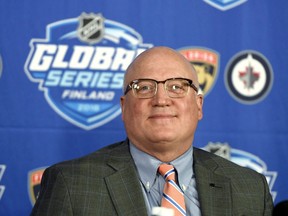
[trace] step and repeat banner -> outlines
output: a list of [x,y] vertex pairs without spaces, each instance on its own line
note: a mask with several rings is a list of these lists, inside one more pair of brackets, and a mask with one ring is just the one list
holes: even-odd
[[288,2],[284,0],[275,1],[263,0],[139,0],[72,0],[43,1],[35,0],[20,1],[11,0],[0,2],[0,204],[0,215],[29,215],[39,190],[42,174],[45,168],[55,163],[85,155],[107,145],[126,138],[122,121],[119,100],[122,93],[122,83],[126,68],[138,54],[153,46],[168,46],[177,50],[185,56],[197,69],[201,89],[204,95],[204,118],[200,122],[194,142],[195,146],[220,155],[242,166],[249,167],[266,176],[275,204],[288,198],[288,33]]

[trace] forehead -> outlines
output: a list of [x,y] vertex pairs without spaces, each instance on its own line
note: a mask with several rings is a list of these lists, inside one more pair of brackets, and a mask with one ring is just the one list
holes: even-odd
[[174,77],[182,77],[187,78],[194,79],[194,73],[193,69],[191,65],[181,54],[170,52],[155,52],[148,55],[148,54],[140,57],[136,59],[132,65],[128,68],[127,73],[127,77],[128,81],[130,80],[142,78],[149,78],[158,80],[162,80]]

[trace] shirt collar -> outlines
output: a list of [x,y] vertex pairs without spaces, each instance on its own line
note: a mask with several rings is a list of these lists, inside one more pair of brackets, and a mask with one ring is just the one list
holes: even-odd
[[[140,150],[134,145],[130,142],[130,151],[136,165],[140,178],[140,180],[148,191],[154,183],[156,178],[158,166],[163,163],[159,160],[152,156]],[[178,178],[179,184],[184,191],[185,191],[188,186],[191,179],[194,173],[193,170],[193,147],[191,146],[185,153],[176,159],[170,162],[176,169],[178,174]]]

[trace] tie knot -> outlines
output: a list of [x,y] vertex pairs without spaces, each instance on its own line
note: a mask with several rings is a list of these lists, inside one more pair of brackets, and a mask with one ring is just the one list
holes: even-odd
[[158,172],[164,177],[165,181],[170,180],[174,180],[175,182],[175,169],[173,165],[165,164],[161,164],[158,169]]

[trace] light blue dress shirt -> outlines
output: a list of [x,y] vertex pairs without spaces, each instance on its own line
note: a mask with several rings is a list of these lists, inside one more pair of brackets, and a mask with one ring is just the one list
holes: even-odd
[[[148,213],[150,216],[153,207],[157,207],[161,205],[162,194],[164,186],[165,181],[163,177],[157,172],[159,165],[163,163],[157,159],[150,155],[146,153],[141,151],[130,142],[130,151],[136,165],[143,191],[146,202]],[[185,199],[186,211],[187,216],[201,216],[200,205],[198,199],[198,194],[196,188],[196,182],[194,173],[193,168],[193,146],[186,152],[178,158],[170,162],[175,168],[178,174],[178,182],[182,191],[183,191]]]

